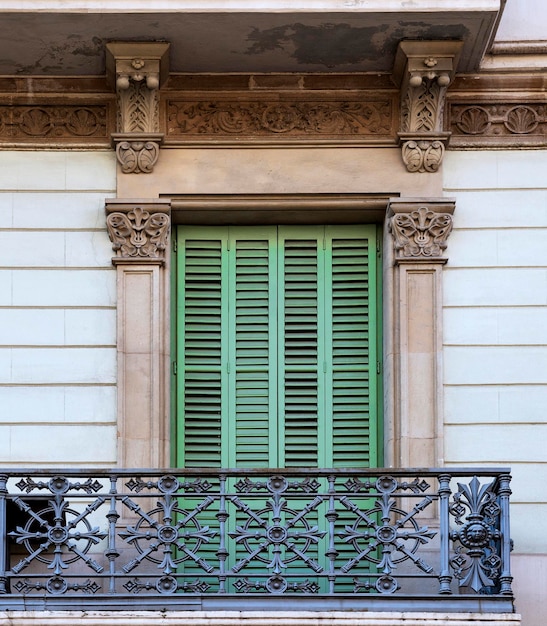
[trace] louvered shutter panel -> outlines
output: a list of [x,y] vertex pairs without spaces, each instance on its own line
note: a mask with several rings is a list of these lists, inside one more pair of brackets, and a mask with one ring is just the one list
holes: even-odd
[[336,467],[374,467],[377,462],[377,444],[376,419],[377,405],[376,366],[377,362],[376,289],[376,240],[374,227],[362,227],[358,230],[334,226],[326,228],[326,248],[329,252],[326,272],[327,276],[326,285],[330,292],[327,299],[330,309],[327,316],[325,333],[329,341],[327,373],[328,379],[328,420],[331,432],[326,444],[333,456],[326,463]]
[[276,297],[276,227],[248,228],[230,229],[229,252],[231,270],[229,278],[230,342],[229,358],[230,362],[229,386],[230,408],[229,428],[234,455],[230,460],[230,467],[271,467],[277,465],[277,447],[276,443],[277,423],[276,344],[277,332]]
[[287,226],[279,227],[185,227],[180,229],[179,268],[182,278],[179,288],[180,327],[178,352],[182,370],[179,379],[182,412],[179,418],[179,462],[188,467],[333,467],[374,466],[377,461],[376,403],[376,368],[377,356],[375,227],[362,226]]
[[323,264],[320,255],[323,237],[323,227],[318,226],[300,227],[279,227],[279,278],[278,282],[279,326],[278,366],[279,370],[279,418],[280,464],[287,467],[319,467],[319,429],[324,419],[324,404],[321,399],[323,392],[323,345],[320,331],[323,325],[322,291],[323,287]]
[[225,303],[226,284],[225,280],[226,270],[222,252],[226,245],[226,237],[219,234],[213,237],[210,233],[197,228],[186,228],[179,231],[178,254],[180,277],[178,306],[179,310],[178,355],[180,370],[178,395],[180,409],[178,417],[178,447],[179,463],[186,467],[221,467],[224,461],[222,448],[223,436],[222,418],[226,407],[225,387],[227,381],[223,364],[226,360],[226,337],[224,333],[227,313]]

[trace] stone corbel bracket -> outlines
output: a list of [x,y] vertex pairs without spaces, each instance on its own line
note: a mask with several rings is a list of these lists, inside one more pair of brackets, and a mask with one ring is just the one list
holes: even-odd
[[447,259],[444,255],[448,239],[453,227],[453,215],[455,208],[455,200],[450,198],[428,199],[413,198],[411,199],[395,199],[390,202],[388,211],[389,227],[394,239],[395,263],[446,263]]
[[106,57],[107,79],[111,87],[117,91],[117,133],[112,133],[111,138],[123,173],[151,173],[159,156],[159,148],[165,136],[160,132],[159,111],[159,89],[167,81],[169,73],[169,43],[161,42],[114,42],[106,44]]
[[143,200],[107,199],[106,204],[106,221],[108,233],[116,255],[112,260],[114,266],[122,263],[153,264],[164,265],[170,230],[170,199]]
[[463,42],[445,41],[402,41],[399,45],[394,66],[393,79],[400,87],[401,97],[401,113],[399,139],[402,149],[402,158],[409,172],[436,172],[441,164],[450,133],[443,131],[443,114],[447,89],[454,77]]

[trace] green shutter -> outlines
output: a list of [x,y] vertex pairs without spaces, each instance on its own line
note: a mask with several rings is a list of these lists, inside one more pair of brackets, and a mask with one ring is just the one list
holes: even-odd
[[323,325],[322,291],[323,287],[323,265],[320,257],[323,227],[311,226],[306,228],[300,227],[279,227],[279,276],[278,295],[280,324],[278,329],[279,339],[278,354],[280,415],[278,428],[280,443],[280,467],[316,467],[320,464],[319,427],[324,421],[324,405],[321,399],[324,393],[322,386],[323,345],[320,330]]
[[327,369],[330,388],[328,395],[331,432],[326,443],[332,452],[331,463],[333,467],[372,467],[376,465],[376,415],[377,411],[376,370],[377,363],[376,292],[375,284],[376,268],[376,245],[374,229],[369,227],[361,236],[348,236],[349,232],[338,227],[328,227],[327,232],[327,248],[330,252],[327,284],[331,293],[328,299],[331,304],[330,315],[327,320],[325,334],[329,334],[330,344],[328,352],[331,360]]
[[179,240],[179,275],[183,278],[179,287],[179,342],[178,353],[180,361],[179,394],[180,408],[178,412],[178,451],[180,463],[185,467],[222,466],[222,417],[226,403],[224,392],[226,382],[222,365],[225,358],[223,323],[226,313],[224,304],[226,288],[224,283],[223,252],[226,240],[219,235],[205,239],[193,229],[186,229],[185,236]]
[[275,356],[277,331],[276,306],[276,265],[275,260],[276,228],[249,228],[230,229],[228,255],[230,259],[229,298],[230,319],[229,324],[229,382],[227,391],[229,398],[228,430],[230,435],[230,467],[271,467],[276,465],[277,457],[276,434],[277,425],[276,368]]
[[325,467],[374,466],[376,462],[376,361],[376,271],[375,226],[286,226],[282,227],[180,227],[178,251],[179,291],[179,371],[178,462],[187,467]]

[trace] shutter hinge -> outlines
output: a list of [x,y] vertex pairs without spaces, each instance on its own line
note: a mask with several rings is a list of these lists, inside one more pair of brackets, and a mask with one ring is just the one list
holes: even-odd
[[230,374],[230,362],[227,362],[227,373]]
[[376,249],[377,257],[380,258],[381,256],[381,243],[379,235],[378,235],[376,239]]
[[174,238],[173,241],[173,252],[176,254],[178,250],[178,243],[176,238]]
[[172,372],[175,377],[177,375],[177,371],[178,367],[177,368],[177,363],[178,362],[174,361],[172,363]]
[[380,375],[382,370],[381,362],[379,361],[377,361],[376,368],[377,375]]

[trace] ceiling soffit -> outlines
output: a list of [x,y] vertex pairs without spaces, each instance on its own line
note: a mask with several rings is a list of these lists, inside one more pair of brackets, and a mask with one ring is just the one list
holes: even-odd
[[466,72],[475,70],[489,45],[502,10],[500,1],[415,2],[416,9],[393,10],[393,2],[382,3],[391,10],[344,10],[341,4],[336,10],[285,10],[264,12],[245,10],[236,11],[144,12],[93,12],[93,8],[79,12],[27,11],[17,12],[3,11],[0,1],[0,75],[49,76],[105,75],[105,45],[113,41],[166,41],[171,43],[170,68],[173,73],[288,72],[391,72],[400,40],[454,40],[464,42],[457,71]]

